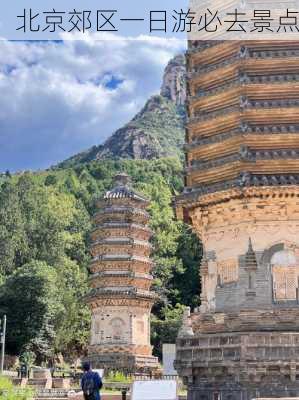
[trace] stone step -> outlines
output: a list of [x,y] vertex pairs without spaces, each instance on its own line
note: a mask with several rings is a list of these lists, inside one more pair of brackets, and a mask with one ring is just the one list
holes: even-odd
[[52,400],[64,400],[68,398],[69,397],[38,397],[38,395],[33,399],[36,400],[43,400],[47,399]]
[[64,399],[68,398],[69,393],[71,393],[71,391],[66,389],[51,389],[39,388],[41,389],[37,389],[36,396],[36,398],[41,399]]
[[48,380],[46,379],[37,379],[31,378],[29,379],[28,380],[28,386],[31,386],[35,388],[46,388],[47,384],[48,384]]

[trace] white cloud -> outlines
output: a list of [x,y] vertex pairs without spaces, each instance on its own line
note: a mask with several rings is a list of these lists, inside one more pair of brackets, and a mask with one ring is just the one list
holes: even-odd
[[30,42],[24,43],[0,41],[0,170],[11,169],[44,168],[95,144],[100,144],[115,130],[120,127],[139,111],[148,97],[159,90],[164,67],[171,57],[184,49],[184,42],[179,40],[152,38],[144,36],[134,39],[116,37],[110,34],[98,41],[96,36],[89,36],[83,40],[65,40],[61,42]]

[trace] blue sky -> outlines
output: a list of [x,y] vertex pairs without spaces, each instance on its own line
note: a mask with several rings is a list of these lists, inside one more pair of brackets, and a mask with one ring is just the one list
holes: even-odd
[[180,39],[151,38],[143,36],[136,40],[130,40],[126,37],[116,37],[112,34],[107,34],[104,41],[93,35],[87,35],[84,40],[66,40],[62,42],[22,42],[0,41],[0,171],[8,170],[13,171],[29,169],[43,169],[93,145],[102,143],[111,133],[128,121],[139,111],[148,97],[159,91],[164,68],[171,57],[185,49],[185,41]]

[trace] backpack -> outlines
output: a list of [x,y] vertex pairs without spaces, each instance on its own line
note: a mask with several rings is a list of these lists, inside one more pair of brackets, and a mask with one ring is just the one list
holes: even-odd
[[95,385],[94,378],[93,374],[86,374],[86,375],[83,380],[83,392],[86,397],[91,400],[95,399],[95,394],[96,390]]

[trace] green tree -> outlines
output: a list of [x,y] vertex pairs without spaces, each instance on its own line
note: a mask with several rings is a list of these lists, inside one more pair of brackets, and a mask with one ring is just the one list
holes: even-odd
[[61,299],[63,309],[56,323],[56,338],[55,347],[57,352],[66,353],[70,356],[79,356],[82,352],[88,342],[90,330],[90,324],[91,318],[89,309],[84,303],[84,296],[88,290],[88,281],[87,270],[80,267],[77,263],[66,258],[61,260],[57,271],[58,277],[57,285],[62,298]]
[[57,183],[57,176],[55,175],[48,175],[45,180],[45,185],[47,186],[56,185]]
[[182,323],[182,317],[185,306],[178,304],[175,307],[171,306],[167,306],[163,308],[162,316],[159,318],[153,314],[151,318],[151,342],[154,346],[154,354],[161,359],[162,355],[162,347],[163,343],[175,343],[177,338],[178,332]]
[[3,185],[0,192],[0,269],[0,273],[4,275],[10,274],[14,269],[15,265],[20,265],[23,256],[27,251],[27,241],[25,229],[25,225],[21,210],[17,188],[15,186],[11,181]]
[[33,366],[35,361],[36,361],[36,354],[29,350],[24,350],[26,351],[22,352],[19,359],[20,363],[26,364],[29,368]]
[[10,354],[20,354],[25,350],[34,352],[40,361],[48,358],[54,356],[54,347],[55,333],[54,329],[57,318],[62,311],[60,293],[57,286],[57,275],[54,269],[43,262],[34,261],[19,268],[7,279],[0,292],[0,300],[1,308],[7,315],[7,348]]
[[178,245],[176,253],[177,258],[181,261],[183,268],[175,270],[169,284],[172,288],[172,292],[169,297],[169,298],[173,305],[176,302],[187,306],[196,307],[200,304],[200,289],[199,268],[202,255],[202,246],[197,236],[188,225],[181,224],[180,229],[180,235],[178,239]]

